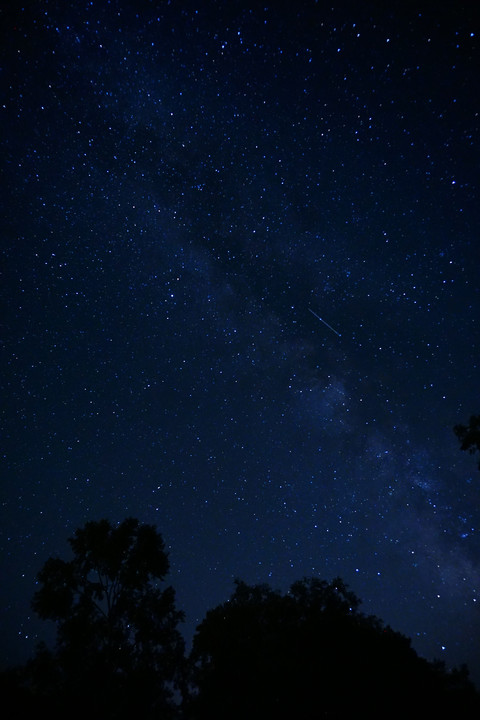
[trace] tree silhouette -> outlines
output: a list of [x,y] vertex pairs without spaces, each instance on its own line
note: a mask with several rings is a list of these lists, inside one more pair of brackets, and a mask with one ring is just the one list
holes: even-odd
[[[138,717],[142,719],[183,717],[187,720],[251,719],[266,720],[287,717],[303,720],[364,717],[397,719],[412,716],[461,719],[480,716],[479,696],[469,679],[466,666],[448,673],[442,663],[425,661],[414,652],[409,639],[385,625],[378,618],[360,613],[360,602],[339,577],[330,582],[314,578],[299,580],[284,595],[266,585],[251,586],[238,579],[230,600],[209,611],[197,629],[189,659],[185,659],[183,641],[176,627],[184,615],[176,609],[173,589],[159,587],[170,567],[162,539],[155,529],[130,518],[113,527],[107,520],[88,523],[70,539],[73,557],[69,561],[50,557],[39,574],[39,587],[31,604],[41,617],[57,622],[57,641],[53,652],[40,645],[34,659],[25,666],[0,673],[0,689],[7,718],[29,717],[34,713],[47,715],[54,720],[62,718],[102,720]],[[179,690],[185,697],[181,706]]]
[[[460,425],[454,426],[454,432],[461,444],[461,450],[467,451],[473,454],[476,452],[480,452],[480,415],[471,415],[468,426]],[[478,466],[480,470],[480,459]]]
[[54,620],[57,624],[57,643],[53,654],[42,646],[30,667],[35,686],[56,703],[60,714],[66,705],[70,714],[121,718],[136,715],[147,718],[161,711],[162,717],[174,716],[173,692],[181,684],[185,643],[176,627],[184,615],[175,608],[174,590],[170,587],[160,589],[159,584],[168,572],[169,564],[162,537],[153,526],[140,524],[137,519],[129,518],[113,527],[107,519],[88,523],[69,540],[74,559],[49,558],[37,577],[41,587],[34,595],[32,606],[41,618]]
[[415,715],[430,717],[467,717],[474,707],[478,711],[478,696],[464,673],[448,674],[442,665],[429,663],[416,654],[407,638],[387,627],[377,618],[359,613],[359,601],[339,578],[329,583],[314,578],[296,582],[284,596],[265,585],[251,587],[239,581],[229,601],[210,611],[197,629],[190,658],[195,664],[197,692],[190,702],[189,715],[197,720],[211,720],[248,718],[257,719],[288,717],[303,720],[309,718],[397,718]]

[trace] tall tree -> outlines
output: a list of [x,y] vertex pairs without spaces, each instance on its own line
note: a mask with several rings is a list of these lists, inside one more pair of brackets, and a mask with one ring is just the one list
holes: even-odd
[[[472,415],[467,426],[459,424],[454,427],[454,431],[461,444],[461,450],[469,451],[472,455],[476,452],[480,452],[480,415]],[[478,466],[480,470],[480,458]]]
[[74,559],[49,558],[38,576],[40,586],[31,604],[41,618],[54,620],[57,624],[57,641],[54,654],[42,649],[32,665],[32,671],[41,679],[40,686],[67,704],[81,716],[86,710],[91,717],[122,718],[136,714],[146,718],[160,711],[164,718],[175,713],[174,692],[181,682],[185,644],[176,626],[183,618],[183,613],[175,609],[174,589],[160,586],[170,568],[162,537],[152,525],[141,525],[137,519],[129,518],[114,526],[106,519],[89,523],[77,530],[69,541]]

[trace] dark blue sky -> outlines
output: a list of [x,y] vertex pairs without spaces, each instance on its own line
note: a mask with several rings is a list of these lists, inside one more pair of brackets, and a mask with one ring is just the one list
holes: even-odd
[[2,312],[2,514],[1,521],[3,665],[24,660],[47,631],[29,609],[37,572],[49,555],[66,553],[68,537],[89,519],[134,517],[157,526],[170,549],[171,581],[186,615],[185,634],[189,639],[206,611],[231,594],[234,577],[283,589],[302,576],[342,577],[363,601],[363,608],[410,637],[419,654],[451,664],[468,663],[475,681],[480,684],[480,543],[478,538],[480,478],[474,459],[460,451],[452,427],[479,412],[479,76],[478,27],[471,6],[392,2],[127,2],[42,0],[26,11],[14,3],[1,12]]

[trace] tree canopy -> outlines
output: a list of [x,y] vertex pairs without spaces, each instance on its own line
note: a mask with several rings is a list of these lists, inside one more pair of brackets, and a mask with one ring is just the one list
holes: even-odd
[[56,720],[62,718],[102,720],[183,718],[187,720],[273,720],[283,716],[305,720],[328,718],[401,718],[412,715],[441,718],[468,718],[480,714],[479,697],[465,670],[447,672],[442,663],[430,663],[416,654],[408,638],[384,625],[379,618],[361,613],[360,601],[339,577],[330,582],[308,577],[293,583],[285,594],[266,585],[250,585],[237,579],[231,599],[208,611],[196,632],[188,658],[178,626],[184,615],[176,609],[173,588],[162,585],[170,566],[162,537],[154,527],[129,518],[114,526],[107,519],[88,523],[70,538],[72,557],[68,560],[49,558],[38,576],[39,588],[33,599],[33,607],[42,618],[57,622],[57,641],[53,650],[40,646],[35,657],[24,667],[0,674],[0,691],[13,719],[43,713]]
[[458,673],[453,680],[442,665],[429,663],[417,655],[406,637],[386,626],[376,617],[363,615],[359,610],[360,602],[338,577],[330,583],[314,578],[295,582],[284,596],[265,585],[249,586],[239,580],[229,601],[208,612],[194,639],[192,658],[196,669],[195,682],[197,691],[191,702],[192,716],[199,720],[236,719],[245,718],[260,719],[281,717],[302,718],[404,717],[413,713],[429,717],[461,717],[477,699],[465,676]]
[[173,709],[172,694],[181,681],[184,652],[184,641],[177,628],[184,615],[175,608],[174,588],[160,586],[168,571],[169,564],[162,537],[153,526],[140,524],[137,519],[129,518],[113,527],[108,520],[89,522],[69,539],[74,559],[49,558],[37,577],[41,587],[34,595],[32,606],[41,618],[57,622],[57,645],[53,654],[43,650],[32,665],[32,670],[45,676],[47,668],[52,680],[51,692],[56,697],[62,694],[83,710],[85,705],[100,716],[128,717],[142,709],[142,717],[148,717],[147,711]]
[[[469,420],[469,424],[467,426],[459,424],[454,427],[454,431],[461,444],[461,450],[467,451],[473,454],[480,451],[480,415],[472,415]],[[480,457],[479,459],[478,467],[480,471]]]

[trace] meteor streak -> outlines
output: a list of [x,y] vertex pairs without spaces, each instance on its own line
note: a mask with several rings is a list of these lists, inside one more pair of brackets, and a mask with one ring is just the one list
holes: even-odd
[[341,337],[341,334],[338,332],[332,327],[316,313],[312,310],[309,308],[307,309],[319,320],[338,336]]

